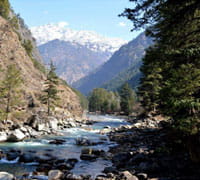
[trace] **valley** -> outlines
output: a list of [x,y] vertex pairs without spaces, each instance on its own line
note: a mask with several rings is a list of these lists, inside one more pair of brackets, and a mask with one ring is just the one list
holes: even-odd
[[200,2],[196,0],[173,1],[169,0],[130,0],[126,2],[122,0],[98,1],[50,1],[0,0],[0,180],[200,180],[200,174],[200,71],[200,41]]

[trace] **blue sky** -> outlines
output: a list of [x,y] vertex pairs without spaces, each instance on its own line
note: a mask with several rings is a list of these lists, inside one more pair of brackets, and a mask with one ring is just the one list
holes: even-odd
[[9,0],[16,13],[20,13],[20,14],[24,19],[26,23],[29,27],[47,24],[48,23],[53,23],[65,21],[69,23],[69,27],[76,30],[92,30],[97,32],[108,37],[118,37],[127,40],[131,40],[140,32],[130,32],[132,26],[131,22],[125,18],[117,16],[123,11],[125,7],[130,7],[133,5],[127,0]]

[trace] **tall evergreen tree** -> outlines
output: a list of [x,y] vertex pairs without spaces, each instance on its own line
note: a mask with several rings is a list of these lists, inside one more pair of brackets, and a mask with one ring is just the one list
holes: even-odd
[[131,88],[128,83],[125,83],[121,88],[119,93],[120,95],[121,103],[120,101],[121,110],[127,115],[129,115],[133,110],[134,102],[135,104],[134,92]]
[[146,76],[145,75],[142,79],[141,77],[141,84],[139,88],[139,94],[141,97],[141,102],[143,106],[144,107],[145,107],[147,113],[152,111],[156,113],[160,104],[160,92],[162,85],[162,73],[161,75],[162,69],[159,64],[160,60],[161,59],[156,59],[156,63],[154,58],[158,57],[158,53],[156,49],[151,48],[146,52],[146,56],[143,60],[143,65],[141,69],[141,70]]
[[59,91],[58,91],[57,87],[59,83],[59,79],[55,72],[55,67],[51,61],[50,65],[50,68],[48,74],[47,73],[47,78],[45,84],[46,87],[45,88],[43,91],[44,95],[42,97],[42,102],[45,104],[47,104],[47,111],[48,115],[50,115],[52,107],[53,109],[56,103],[59,99],[58,94]]
[[20,72],[16,67],[15,65],[9,65],[6,72],[5,71],[5,76],[1,83],[0,91],[1,93],[1,100],[4,105],[5,103],[5,110],[1,111],[4,112],[5,112],[5,120],[8,120],[8,116],[9,114],[12,110],[13,106],[19,103],[19,98],[18,100],[19,94],[19,89],[22,82],[22,80]]
[[200,1],[196,0],[132,0],[134,7],[133,9],[126,9],[122,15],[133,21],[135,29],[142,28],[147,28],[147,34],[152,37],[153,37],[155,42],[154,47],[151,47],[144,58],[144,64],[141,70],[142,70],[144,76],[141,82],[140,93],[150,99],[148,106],[155,104],[158,109],[165,114],[171,116],[174,121],[174,127],[184,132],[189,134],[198,132],[200,127],[200,98],[199,93],[200,86],[199,82],[200,76],[199,72],[200,70],[200,33],[199,29],[200,25]]

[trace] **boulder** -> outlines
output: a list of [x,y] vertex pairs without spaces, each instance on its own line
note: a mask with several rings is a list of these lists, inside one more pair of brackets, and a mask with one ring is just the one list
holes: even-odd
[[37,129],[37,125],[43,123],[42,119],[40,119],[39,115],[32,115],[29,119],[27,124],[32,127],[32,128]]
[[81,138],[77,138],[76,141],[76,145],[83,146],[88,146],[92,143],[86,138],[82,137]]
[[122,173],[121,171],[121,176],[123,179],[130,180],[139,180],[136,176],[132,175],[129,171],[123,171]]
[[7,141],[12,142],[16,142],[21,141],[26,137],[24,133],[19,129],[15,129],[17,130],[12,131],[8,137]]
[[30,127],[28,127],[27,130],[30,136],[31,137],[35,138],[39,136],[40,136],[40,132],[39,134],[37,131]]
[[14,180],[15,178],[13,175],[6,172],[0,172],[0,180]]
[[19,156],[19,153],[17,152],[9,152],[8,154],[7,152],[6,159],[10,161],[16,160]]
[[37,131],[45,131],[46,127],[44,123],[40,124],[37,124]]
[[52,170],[48,172],[48,180],[58,180],[62,179],[63,175],[63,173],[59,170]]
[[140,180],[147,180],[148,176],[146,173],[138,173],[137,176],[139,179]]
[[20,155],[19,160],[19,162],[28,163],[34,162],[35,160],[35,156],[34,156],[29,153],[28,154],[24,154]]
[[61,145],[65,143],[66,141],[62,139],[55,139],[51,141],[50,140],[49,144]]
[[81,176],[72,174],[68,174],[66,177],[66,179],[73,180],[83,180],[83,178]]
[[74,122],[68,122],[69,127],[77,127],[77,124]]
[[105,157],[105,151],[101,150],[88,148],[83,148],[85,149],[82,149],[80,158],[83,160],[94,160],[98,158],[99,157]]
[[58,128],[58,120],[57,119],[53,117],[49,117],[48,119],[49,127],[50,128],[54,130],[57,130]]
[[27,128],[25,127],[21,127],[20,130],[24,133],[28,132]]
[[110,173],[116,173],[117,172],[117,168],[113,166],[109,166],[111,167],[105,167],[103,171],[103,172],[107,174]]
[[4,142],[7,141],[8,136],[7,136],[6,132],[0,132],[0,142]]
[[54,158],[51,154],[46,154],[44,155],[37,155],[39,156],[35,157],[35,161],[41,163],[39,164],[50,163],[54,163],[52,162],[56,160],[55,156]]

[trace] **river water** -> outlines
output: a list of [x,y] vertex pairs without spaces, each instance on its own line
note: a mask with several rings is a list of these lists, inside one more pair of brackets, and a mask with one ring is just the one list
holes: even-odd
[[[22,142],[12,143],[4,143],[0,144],[0,149],[4,150],[17,149],[21,150],[23,152],[36,151],[36,154],[41,155],[47,153],[51,153],[53,156],[66,159],[71,158],[75,158],[79,160],[79,161],[71,172],[78,175],[81,174],[91,174],[94,178],[97,174],[101,174],[101,172],[105,167],[113,165],[110,161],[101,159],[100,158],[93,162],[82,160],[80,160],[80,155],[82,148],[85,148],[87,146],[76,146],[76,138],[86,138],[93,142],[101,142],[103,143],[93,146],[88,146],[96,149],[102,149],[108,151],[110,146],[116,146],[115,142],[110,142],[107,136],[99,134],[99,130],[103,129],[103,128],[108,126],[114,128],[112,127],[117,127],[128,124],[125,120],[118,117],[105,115],[107,116],[95,115],[89,115],[88,118],[95,121],[96,123],[79,128],[69,128],[62,131],[63,136],[50,136],[44,137],[37,139],[29,139]],[[29,173],[34,171],[37,166],[33,163],[29,164],[25,164],[19,163],[17,159],[13,161],[8,161],[4,159],[0,159],[0,171],[6,171],[15,175],[16,176],[20,176],[25,173]],[[48,143],[55,138],[58,139],[62,139],[66,141],[63,145],[53,145]]]

